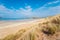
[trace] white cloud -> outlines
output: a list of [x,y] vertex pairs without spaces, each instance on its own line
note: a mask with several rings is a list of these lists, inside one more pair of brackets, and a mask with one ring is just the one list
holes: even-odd
[[27,15],[28,16],[32,14],[32,8],[30,6],[26,6],[25,9],[21,8],[20,9],[19,11],[23,14]]
[[55,0],[57,1],[49,2],[48,3],[43,5],[43,7],[54,4],[59,3],[60,3],[60,0]]
[[49,11],[55,13],[56,14],[60,14],[60,6],[56,6],[51,8],[50,6]]
[[0,5],[0,15],[3,17],[8,17],[12,16],[13,13],[15,13],[15,11],[11,9],[6,8],[4,5]]
[[50,2],[47,4],[54,4],[60,2],[60,0],[55,0],[57,1]]
[[4,6],[5,5],[0,5],[0,16],[7,17],[5,18],[12,17],[17,18],[15,17],[19,17],[23,16],[21,17],[25,16],[29,17],[32,13],[32,8],[30,6],[26,6],[24,10],[24,8],[21,8],[17,10],[13,9],[9,9]]
[[4,5],[0,5],[0,12],[5,13],[10,13],[10,14],[14,12],[14,10],[6,8]]
[[58,14],[60,14],[60,6],[58,5],[59,6],[49,7],[49,8],[45,6],[39,8],[34,11],[34,13],[37,13],[35,14],[41,17],[50,16]]

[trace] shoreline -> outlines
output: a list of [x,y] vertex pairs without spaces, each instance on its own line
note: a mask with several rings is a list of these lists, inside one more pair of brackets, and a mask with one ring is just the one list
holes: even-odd
[[22,24],[26,24],[26,22],[31,22],[39,20],[40,19],[26,19],[24,20],[10,20],[6,21],[8,20],[4,21],[0,21],[0,29],[4,27],[3,26],[7,27],[8,26],[13,25],[17,26]]

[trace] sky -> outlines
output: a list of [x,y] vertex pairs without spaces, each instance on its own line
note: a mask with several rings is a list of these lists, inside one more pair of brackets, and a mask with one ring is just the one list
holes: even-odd
[[5,18],[21,18],[34,17],[43,17],[52,16],[53,15],[60,14],[60,0],[0,0],[0,17]]

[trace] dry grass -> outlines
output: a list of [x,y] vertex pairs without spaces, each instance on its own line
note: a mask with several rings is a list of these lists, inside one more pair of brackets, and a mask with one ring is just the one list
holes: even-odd
[[1,40],[14,40],[14,36],[15,35],[11,34],[9,35],[8,35],[4,38]]
[[46,26],[42,28],[42,30],[45,34],[50,35],[56,34],[54,33],[60,30],[60,17],[58,16],[55,17],[51,17],[49,20],[49,17],[47,18],[48,22],[49,23],[43,23],[43,26],[45,24]]
[[52,27],[54,26],[50,27],[44,27],[42,28],[42,32],[48,35],[52,35],[55,34],[56,30],[57,32],[57,27]]
[[22,29],[20,30],[15,34],[10,34],[8,35],[4,38],[1,40],[15,40],[19,38],[20,36],[21,38],[21,35],[26,31]]
[[[41,30],[40,31],[42,31],[44,34],[46,34],[46,35],[54,35],[55,33],[59,31],[60,32],[60,16],[56,16],[56,17],[48,17],[47,19],[44,20],[47,20],[47,22],[43,22],[42,25],[41,24],[38,26],[37,27],[38,29],[41,28]],[[2,40],[16,40],[16,39],[19,39],[21,36],[23,36],[23,35],[26,31],[25,29],[20,29],[17,33],[8,35],[4,38]],[[35,40],[35,36],[36,34],[32,30],[29,34],[26,34],[26,36],[24,36],[24,38],[21,39],[21,40]],[[27,37],[27,35],[29,36]],[[43,25],[43,26],[42,25]],[[28,29],[29,30],[29,29]],[[28,39],[29,38],[29,39]],[[1,40],[1,39],[0,39]]]

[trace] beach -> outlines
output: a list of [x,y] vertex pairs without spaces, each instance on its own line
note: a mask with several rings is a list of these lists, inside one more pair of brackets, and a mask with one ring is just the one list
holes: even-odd
[[60,16],[59,15],[55,16],[46,18],[39,19],[25,20],[15,20],[11,21],[13,20],[7,21],[0,21],[0,40],[60,40]]
[[37,21],[40,19],[35,19],[33,20],[27,20],[19,21],[21,20],[16,21],[18,20],[14,21],[0,21],[0,38],[3,38],[7,35],[16,33],[16,32],[22,28],[25,28],[30,27],[37,24]]

